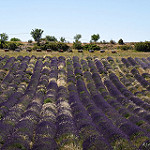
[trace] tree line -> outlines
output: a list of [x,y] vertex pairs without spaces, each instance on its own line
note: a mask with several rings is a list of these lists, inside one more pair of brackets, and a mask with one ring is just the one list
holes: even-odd
[[[32,37],[37,43],[37,45],[40,45],[40,41],[43,40],[54,42],[57,42],[58,41],[56,37],[54,36],[47,35],[45,38],[42,38],[42,35],[44,31],[41,29],[39,29],[35,28],[37,29],[32,29],[32,31],[30,33]],[[0,38],[1,45],[1,48],[3,48],[3,46],[8,39],[8,35],[6,33],[3,33],[1,34],[0,35],[1,40]],[[98,34],[94,34],[90,36],[92,37],[91,38],[90,43],[94,42],[94,43],[98,42],[99,38],[100,40],[100,35]],[[74,37],[74,39],[76,43],[81,41],[79,41],[82,37],[82,35],[80,34],[76,34]],[[10,41],[22,41],[18,38],[14,37],[15,38],[11,38]],[[59,41],[62,42],[66,42],[66,41],[65,37],[61,37]],[[118,42],[119,42],[120,45],[120,41],[121,42],[122,42],[121,44],[123,44],[123,41],[121,38]],[[29,43],[32,43],[32,40],[28,40]],[[112,39],[110,42],[111,44]],[[105,40],[104,41],[105,43]]]
[[[52,42],[59,42],[59,44],[51,44],[45,43],[45,45],[42,45],[42,48],[45,49],[49,47],[56,47],[60,45],[64,45],[59,47],[67,47],[67,46],[60,43],[65,43],[66,41],[65,37],[61,37],[59,41],[58,40],[55,36],[46,35],[45,38],[42,38],[42,33],[43,35],[44,30],[35,28],[36,29],[32,29],[32,31],[30,33],[31,36],[39,47],[41,46],[41,42],[43,41]],[[92,44],[87,44],[83,46],[81,41],[79,40],[83,37],[82,36],[81,34],[77,34],[74,36],[73,47],[73,48],[77,49],[81,49],[83,48],[88,49],[93,48],[97,50],[100,48],[96,45],[93,44],[97,44],[100,38],[100,36],[99,34],[95,34],[91,35],[91,38],[90,43]],[[135,43],[134,48],[135,46],[135,50],[140,51],[150,51],[150,42],[137,42],[139,43]],[[8,35],[6,33],[2,33],[1,35],[0,33],[0,47],[2,50],[5,46],[6,41],[8,41]],[[126,46],[123,40],[124,39],[119,39],[118,44],[120,45],[125,45],[119,48],[123,50],[127,50],[129,49],[128,46]],[[105,40],[101,41],[98,43],[108,44],[106,43],[115,44],[117,43],[113,40],[110,40],[110,42],[106,42]],[[14,49],[21,43],[9,43],[9,46]],[[16,42],[18,41],[22,41],[18,38],[14,37],[9,40],[11,41]],[[28,43],[32,43],[32,40],[28,40]]]

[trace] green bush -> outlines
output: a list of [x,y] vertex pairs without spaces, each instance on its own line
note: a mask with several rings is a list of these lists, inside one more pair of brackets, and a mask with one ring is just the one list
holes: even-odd
[[47,42],[39,47],[43,50],[52,49],[54,51],[58,51],[59,49],[63,49],[63,51],[67,51],[69,48],[70,47],[66,44],[61,42]]
[[57,40],[58,39],[54,36],[51,36],[47,35],[46,38],[47,41],[56,42]]
[[10,41],[22,41],[18,38],[14,38],[16,37],[12,38],[11,37]]
[[138,51],[150,52],[150,42],[147,41],[145,42],[134,43],[136,44],[133,46],[135,46],[135,50]]
[[28,43],[32,44],[30,43],[34,42],[30,39],[29,41],[28,39]]
[[94,44],[90,43],[92,44],[87,44],[83,46],[83,49],[86,50],[100,50],[100,47],[98,45]]
[[14,50],[20,46],[20,45],[24,45],[22,43],[18,42],[7,42],[6,44],[5,42],[4,48],[11,49],[9,50]]
[[123,50],[128,50],[133,49],[132,46],[124,45],[123,46],[119,46],[116,48]]
[[58,49],[63,49],[63,51],[67,51],[69,48],[70,47],[66,44],[62,42],[58,42],[57,45]]
[[116,42],[114,40],[110,40],[110,44],[116,44]]
[[122,39],[119,39],[118,44],[123,45],[124,43]]
[[12,50],[16,50],[14,49],[18,48],[17,44],[18,43],[12,42],[8,44],[8,49]]
[[79,41],[75,41],[77,42],[73,42],[73,47],[74,49],[78,49],[78,50],[83,48],[82,43]]
[[42,47],[35,45],[34,45],[32,49],[35,50],[40,49]]

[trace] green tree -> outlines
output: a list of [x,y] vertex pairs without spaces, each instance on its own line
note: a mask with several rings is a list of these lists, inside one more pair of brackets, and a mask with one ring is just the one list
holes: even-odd
[[1,35],[0,33],[0,37],[1,39],[0,40],[1,44],[2,45],[0,46],[2,50],[5,43],[8,39],[8,35],[6,33],[2,33]]
[[111,39],[110,42],[110,44],[116,44],[116,42],[115,41]]
[[118,44],[123,45],[124,43],[122,39],[119,39]]
[[97,42],[100,38],[100,35],[98,34],[93,34],[91,37],[91,41]]
[[33,28],[30,34],[31,34],[31,35],[37,43],[37,45],[40,45],[40,40],[42,36],[42,33],[45,32],[41,29],[34,29],[33,31]]
[[18,38],[14,38],[16,37],[12,38],[11,37],[10,41],[22,41]]
[[63,43],[67,40],[63,37],[61,37],[60,40],[60,42],[64,42]]
[[81,34],[77,34],[74,36],[75,42],[79,42],[79,39],[82,37]]
[[29,41],[28,39],[28,43],[32,43],[32,42],[31,38]]
[[47,35],[46,38],[47,41],[56,42],[57,40],[58,39],[54,36],[51,36]]

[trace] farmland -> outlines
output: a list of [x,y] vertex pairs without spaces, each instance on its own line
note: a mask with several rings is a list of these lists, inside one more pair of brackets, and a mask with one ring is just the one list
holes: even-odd
[[51,150],[55,149],[72,150],[121,150],[125,150],[150,149],[150,58],[147,53],[133,52],[118,52],[113,55],[110,51],[100,54],[100,52],[88,53],[90,52],[84,52],[80,54],[77,52],[70,53],[66,52],[62,53],[54,52],[50,53],[44,52],[33,52],[29,53],[25,52],[20,53],[14,52],[10,52],[6,53],[0,50],[1,54],[0,59],[0,142],[0,148],[3,150],[23,149],[21,150]]

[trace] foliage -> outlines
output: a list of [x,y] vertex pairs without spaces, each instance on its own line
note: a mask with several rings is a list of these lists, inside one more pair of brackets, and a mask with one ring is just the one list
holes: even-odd
[[48,41],[55,42],[57,41],[57,38],[55,36],[51,36],[47,35],[45,39]]
[[18,38],[14,38],[16,37],[12,38],[11,37],[10,41],[22,41]]
[[61,42],[58,42],[57,45],[58,49],[63,49],[63,51],[67,51],[69,48],[70,47],[66,44]]
[[110,40],[110,44],[116,44],[116,42],[114,40]]
[[16,50],[14,49],[18,48],[18,46],[16,42],[9,42],[8,45],[8,49],[12,50]]
[[94,44],[90,43],[92,44],[87,44],[83,46],[83,49],[86,50],[100,50],[100,47],[98,45]]
[[64,42],[63,43],[67,40],[63,37],[61,37],[60,40],[60,42]]
[[29,41],[28,39],[28,43],[31,43],[34,42],[30,39]]
[[77,42],[73,42],[73,47],[74,49],[78,49],[78,50],[83,48],[82,43],[79,41],[75,41]]
[[40,47],[42,46],[34,45],[32,49],[35,50],[42,48]]
[[124,45],[122,46],[118,46],[117,49],[126,50],[134,49],[131,47],[133,46]]
[[77,34],[74,36],[75,42],[79,42],[79,38],[80,40],[82,36],[81,35],[81,34]]
[[107,44],[110,43],[104,40],[99,42],[101,43],[99,44]]
[[98,34],[93,34],[91,37],[91,41],[97,42],[100,38],[100,35]]
[[69,47],[67,44],[60,42],[46,42],[46,43],[40,46],[39,48],[43,49],[41,50],[53,49],[51,50],[58,51],[60,49],[64,50],[62,51],[67,51]]
[[30,34],[31,34],[31,35],[37,43],[39,46],[40,44],[40,40],[42,36],[42,33],[45,32],[41,29],[34,29],[33,31],[33,28]]
[[9,41],[11,42],[6,42],[4,46],[4,48],[12,50],[14,50],[18,48],[20,47],[18,46],[24,45],[22,43],[13,41]]
[[6,33],[2,33],[1,35],[0,33],[0,39],[1,37],[0,41],[1,45],[0,43],[1,46],[0,47],[3,49],[4,46],[6,41],[8,40],[8,35]]
[[135,43],[135,50],[138,51],[150,52],[150,42],[146,41],[147,42],[141,42]]
[[122,39],[119,39],[118,44],[123,45],[124,43]]

